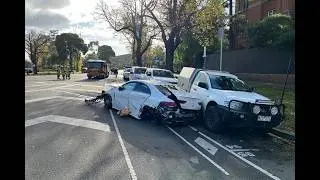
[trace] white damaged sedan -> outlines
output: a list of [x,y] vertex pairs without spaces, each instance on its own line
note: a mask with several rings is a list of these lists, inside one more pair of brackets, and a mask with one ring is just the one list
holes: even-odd
[[182,91],[176,90],[164,83],[159,81],[141,80],[133,80],[123,84],[119,86],[113,86],[110,90],[107,83],[105,89],[104,103],[107,108],[112,108],[120,110],[126,107],[129,109],[129,114],[133,117],[137,119],[150,119],[158,123],[163,122],[171,124],[174,123],[186,123],[190,121],[195,120],[199,114],[201,109],[201,100],[193,96],[189,93]]

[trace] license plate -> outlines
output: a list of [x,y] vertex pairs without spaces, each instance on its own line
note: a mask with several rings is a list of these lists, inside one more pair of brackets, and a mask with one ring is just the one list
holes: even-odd
[[271,120],[271,116],[258,116],[258,121],[270,122]]

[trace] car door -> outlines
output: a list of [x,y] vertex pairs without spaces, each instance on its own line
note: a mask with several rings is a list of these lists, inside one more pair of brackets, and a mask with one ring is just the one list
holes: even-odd
[[123,88],[118,88],[115,93],[114,104],[114,108],[117,109],[123,109],[125,107],[129,107],[129,102],[130,94],[131,94],[133,90],[136,85],[136,82],[129,82],[121,86]]
[[[204,72],[199,72],[199,73],[195,79],[191,87],[190,93],[191,92],[196,93],[199,98],[203,101],[209,96],[209,90],[208,92],[209,86],[209,80],[207,76]],[[207,88],[201,87],[200,86],[201,82],[204,86],[205,84]]]
[[141,108],[143,108],[144,103],[151,95],[151,91],[149,87],[144,83],[139,83],[141,82],[137,83],[134,89],[133,88],[133,92],[131,95],[129,99],[129,110],[131,114],[131,116],[135,117],[135,118],[139,119],[140,111]]

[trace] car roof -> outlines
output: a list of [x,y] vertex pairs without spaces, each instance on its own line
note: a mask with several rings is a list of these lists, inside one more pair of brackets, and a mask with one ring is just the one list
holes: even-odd
[[160,81],[154,80],[132,80],[128,82],[140,82],[153,85],[163,85],[164,83]]
[[222,71],[210,70],[206,70],[205,72],[210,75],[212,75],[225,76],[230,77],[237,78],[237,76],[229,73],[229,72]]
[[133,68],[142,68],[147,69],[147,67],[134,66],[130,67]]
[[172,72],[170,70],[158,68],[148,68],[148,70],[158,70],[169,71]]
[[105,63],[105,61],[103,60],[97,60],[89,59],[91,60],[87,60],[87,62],[101,62]]

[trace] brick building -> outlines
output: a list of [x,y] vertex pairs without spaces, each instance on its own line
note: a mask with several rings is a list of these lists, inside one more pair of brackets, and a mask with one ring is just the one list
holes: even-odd
[[[263,19],[264,17],[279,13],[288,15],[292,17],[293,18],[295,18],[295,0],[236,0],[235,10],[235,14],[242,14],[246,16],[248,23],[255,22]],[[235,36],[233,45],[232,49],[239,49],[247,47],[248,43],[246,42],[247,38],[245,37],[240,37],[242,38],[237,37],[237,32],[235,32]]]

